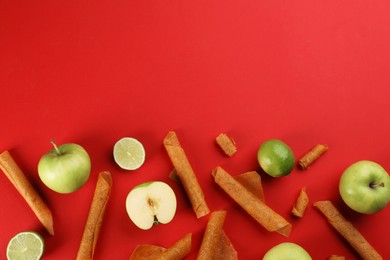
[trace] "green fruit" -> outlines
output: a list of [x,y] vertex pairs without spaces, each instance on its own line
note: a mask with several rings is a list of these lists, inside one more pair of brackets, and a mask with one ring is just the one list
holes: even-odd
[[366,160],[362,160],[350,165],[343,173],[340,179],[339,186],[339,192],[344,202],[352,209],[360,213],[367,214],[375,213],[385,208],[390,201],[390,177],[384,168],[378,164],[374,162]]
[[290,147],[285,143],[279,140],[275,139],[271,139],[263,143],[262,143],[258,151],[257,157],[261,168],[268,174],[273,177],[280,177],[284,176],[289,175],[294,167],[295,163],[295,158],[293,153]]
[[273,247],[264,255],[263,260],[309,260],[313,259],[311,257],[305,249],[298,245],[294,243],[289,242],[285,242],[277,245]]
[[38,174],[43,183],[49,188],[59,193],[65,194],[74,192],[83,186],[89,178],[91,169],[91,163],[90,158],[86,150],[78,144],[71,143],[58,146],[52,141],[54,148],[42,156],[38,164]]
[[126,201],[126,210],[130,218],[137,227],[144,230],[151,229],[154,225],[159,223],[166,224],[172,221],[176,212],[177,204],[176,196],[172,188],[166,183],[159,181],[152,181],[135,186],[128,194]]
[[128,137],[124,137],[115,143],[113,151],[114,160],[122,169],[129,170],[135,170],[141,167],[145,160],[145,150],[141,142],[134,138]]
[[35,259],[40,260],[44,252],[45,244],[44,246],[44,241],[42,237],[39,233],[32,231],[25,231],[17,234],[9,241],[6,251],[7,259],[11,260],[16,259],[31,259],[31,260]]

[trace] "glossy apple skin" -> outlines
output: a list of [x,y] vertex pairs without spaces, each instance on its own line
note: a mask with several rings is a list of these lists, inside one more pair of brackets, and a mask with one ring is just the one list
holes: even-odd
[[375,213],[385,208],[390,201],[390,177],[384,168],[380,165],[374,162],[366,160],[362,160],[350,165],[343,173],[340,179],[339,186],[339,192],[344,202],[352,209],[360,213],[367,214]]
[[264,255],[263,260],[309,260],[313,259],[311,257],[305,249],[298,245],[294,243],[289,242],[285,242],[277,245],[273,247]]
[[51,150],[42,156],[38,164],[38,173],[40,178],[45,185],[52,190],[64,194],[71,193],[79,189],[86,183],[89,178],[91,169],[91,163],[89,155],[84,148],[77,144],[70,143],[59,146],[58,147],[59,154],[55,148]]

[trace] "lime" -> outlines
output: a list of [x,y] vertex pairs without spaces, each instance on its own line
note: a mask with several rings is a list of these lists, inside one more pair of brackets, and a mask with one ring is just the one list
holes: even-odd
[[30,260],[41,259],[44,251],[44,241],[41,235],[36,232],[32,231],[25,231],[17,234],[10,240],[8,244],[6,254],[7,252],[7,259],[12,260],[16,259],[25,260]]
[[293,153],[290,147],[285,143],[279,140],[275,139],[271,139],[262,143],[258,151],[257,157],[261,168],[269,175],[275,177],[280,177],[285,176],[290,174],[295,164],[295,158]]
[[145,160],[145,151],[143,146],[141,142],[134,138],[128,137],[124,137],[115,143],[113,151],[114,160],[122,169],[129,170],[135,170],[142,166]]

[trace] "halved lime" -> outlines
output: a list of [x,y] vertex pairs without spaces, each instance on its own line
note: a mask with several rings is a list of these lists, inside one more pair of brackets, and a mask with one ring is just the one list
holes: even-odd
[[271,176],[276,177],[280,177],[285,176],[290,174],[295,164],[295,158],[293,153],[290,147],[285,143],[277,139],[271,139],[262,143],[258,151],[258,156],[257,154],[258,161],[261,167],[265,172]]
[[122,169],[129,170],[135,170],[142,166],[145,160],[145,150],[141,142],[134,138],[130,137],[124,137],[115,143],[113,151],[114,160]]
[[44,241],[41,235],[36,232],[32,231],[25,231],[17,234],[10,240],[8,244],[6,254],[7,252],[7,259],[12,260],[32,260],[41,259],[44,251]]

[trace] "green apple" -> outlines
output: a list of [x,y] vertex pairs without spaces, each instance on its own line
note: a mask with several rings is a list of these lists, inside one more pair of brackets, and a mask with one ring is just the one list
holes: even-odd
[[141,229],[146,230],[152,228],[156,224],[160,223],[165,224],[171,222],[176,212],[177,203],[175,193],[169,185],[160,181],[156,181],[152,182],[147,182],[136,186],[130,191],[126,199],[126,209],[130,218],[135,225]]
[[352,164],[342,173],[339,183],[339,192],[344,202],[352,209],[360,213],[367,214],[371,214],[379,211],[385,208],[390,201],[390,177],[384,168],[380,165],[374,162],[366,160],[362,160]]
[[71,143],[58,146],[52,141],[54,148],[41,157],[38,164],[38,174],[43,183],[49,188],[56,192],[65,194],[74,192],[83,186],[89,178],[91,167],[90,157],[84,148],[77,144]]
[[295,157],[292,150],[287,144],[280,140],[276,139],[271,139],[262,143],[259,148],[257,156],[258,161],[261,168],[269,175],[273,177],[281,177],[289,175],[293,169],[295,164]]
[[273,247],[264,255],[263,260],[311,260],[312,258],[305,249],[298,245],[294,243],[289,242],[285,242],[277,245]]

